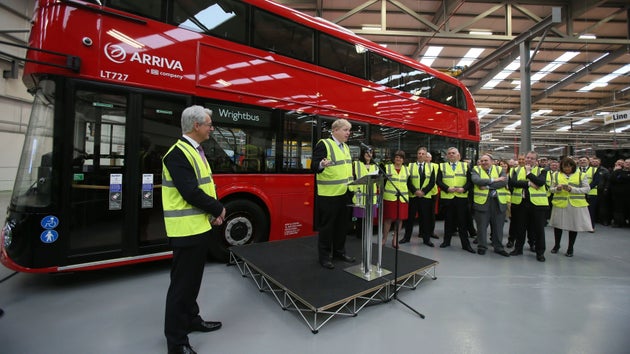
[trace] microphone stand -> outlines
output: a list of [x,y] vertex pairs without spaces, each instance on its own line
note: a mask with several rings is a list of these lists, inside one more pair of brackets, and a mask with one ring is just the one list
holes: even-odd
[[[394,288],[393,299],[397,301],[419,316],[420,318],[424,319],[425,316],[403,301],[399,299],[397,295],[399,290],[397,282],[398,274],[398,254],[399,250],[398,237],[398,225],[395,225],[395,233],[396,241],[394,265]],[[381,164],[377,164],[379,170],[381,174],[385,177],[386,181],[389,181],[396,191],[397,201],[397,222],[401,223],[399,210],[400,198],[402,197],[405,202],[408,203],[408,198],[402,194],[400,190],[394,183],[390,176],[386,172]]]

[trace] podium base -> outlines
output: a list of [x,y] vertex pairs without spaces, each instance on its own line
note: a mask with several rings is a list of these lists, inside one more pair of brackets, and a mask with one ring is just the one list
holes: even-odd
[[344,270],[349,273],[365,280],[370,281],[381,277],[386,275],[391,274],[391,271],[381,268],[380,271],[376,269],[376,266],[372,265],[372,269],[370,271],[366,272],[363,268],[362,264],[358,264],[347,268]]

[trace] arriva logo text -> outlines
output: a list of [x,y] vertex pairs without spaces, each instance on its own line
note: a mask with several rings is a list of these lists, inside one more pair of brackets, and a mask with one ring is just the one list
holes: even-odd
[[[183,71],[182,63],[179,60],[142,53],[135,52],[131,56],[130,61],[154,67]],[[104,46],[104,53],[109,60],[115,63],[120,64],[124,63],[128,54],[122,46],[110,43]]]
[[178,60],[169,60],[168,58],[151,55],[144,53],[141,54],[136,52],[132,54],[130,61],[133,62],[137,62],[143,64],[162,68],[175,69],[183,71],[182,63]]

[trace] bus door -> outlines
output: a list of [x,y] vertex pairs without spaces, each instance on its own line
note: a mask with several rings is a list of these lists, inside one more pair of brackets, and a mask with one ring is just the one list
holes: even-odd
[[102,92],[88,89],[77,89],[74,93],[74,103],[71,110],[74,114],[72,143],[72,178],[69,196],[70,204],[69,215],[70,220],[69,257],[80,257],[70,263],[79,263],[124,255],[125,214],[131,203],[127,182],[129,169],[127,163],[127,130],[129,97],[123,93]]
[[[187,106],[186,98],[170,95],[168,97],[146,94],[141,97],[141,106],[139,131],[138,148],[138,167],[139,173],[135,174],[135,179],[132,183],[140,189],[135,197],[139,202],[137,208],[138,222],[136,234],[140,253],[147,253],[155,251],[167,243],[167,238],[164,224],[161,192],[162,174],[162,158],[176,141],[182,136],[181,123],[181,113]],[[133,145],[138,145],[134,142],[129,143]]]
[[162,157],[181,135],[180,119],[182,110],[186,107],[186,100],[182,98],[175,99],[134,93],[76,89],[74,97],[74,111],[72,177],[72,187],[70,193],[70,210],[71,224],[69,249],[71,257],[79,257],[74,263],[168,251],[167,240],[163,222],[161,196]]

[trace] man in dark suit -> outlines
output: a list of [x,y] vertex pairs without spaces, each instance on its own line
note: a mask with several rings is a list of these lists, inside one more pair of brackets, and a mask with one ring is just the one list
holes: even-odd
[[468,239],[468,221],[469,215],[468,196],[468,192],[471,186],[469,179],[469,165],[459,161],[461,156],[457,148],[451,147],[447,149],[447,161],[440,164],[437,177],[437,183],[441,190],[440,197],[440,201],[445,209],[444,233],[444,241],[440,244],[440,248],[449,247],[451,242],[452,234],[455,230],[459,230],[459,236],[461,243],[463,249],[471,253],[475,253]]
[[431,164],[427,159],[427,147],[418,147],[417,152],[417,162],[411,162],[409,165],[410,176],[407,182],[408,189],[411,196],[409,200],[408,209],[408,217],[405,223],[405,230],[404,237],[398,242],[403,243],[410,242],[416,216],[419,221],[419,237],[423,238],[423,243],[430,247],[435,247],[430,238],[433,234],[433,228],[431,227],[434,205],[431,193],[435,185],[435,177]]
[[531,151],[525,155],[525,165],[514,168],[508,181],[508,185],[512,191],[511,202],[512,221],[514,228],[516,242],[514,250],[509,254],[513,256],[522,255],[526,235],[531,238],[536,255],[536,259],[540,262],[545,262],[544,253],[546,249],[545,238],[545,226],[547,211],[549,207],[549,202],[547,198],[546,175],[547,171],[537,166],[538,162],[538,153]]
[[495,253],[508,257],[510,255],[504,250],[502,242],[505,218],[507,207],[508,191],[505,187],[507,186],[507,179],[506,172],[500,166],[494,166],[492,156],[485,154],[480,157],[480,165],[472,168],[471,175],[471,181],[474,186],[473,208],[475,220],[477,224],[478,242],[477,253],[481,255],[485,255],[487,248],[487,231],[488,225],[490,225],[492,234],[492,243]]
[[166,230],[170,245],[173,249],[173,256],[169,288],[167,293],[164,332],[167,340],[168,354],[191,354],[195,352],[189,344],[188,333],[195,331],[208,332],[221,328],[221,322],[204,321],[200,316],[197,300],[206,260],[209,239],[212,227],[222,225],[226,215],[226,210],[218,200],[211,170],[200,143],[208,139],[213,129],[211,117],[212,111],[201,106],[191,106],[182,111],[181,122],[183,136],[169,150],[163,158],[162,197]]
[[348,189],[348,183],[353,181],[351,154],[349,148],[346,143],[350,135],[351,125],[346,119],[338,119],[332,123],[331,129],[332,137],[325,139],[321,139],[316,145],[313,151],[313,158],[311,168],[316,176],[316,225],[319,231],[318,240],[318,255],[321,266],[328,269],[334,269],[333,258],[350,263],[354,262],[356,258],[346,255],[345,241],[350,221],[350,210],[348,206],[351,202],[351,194]]

